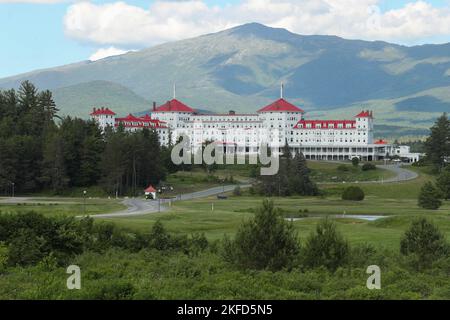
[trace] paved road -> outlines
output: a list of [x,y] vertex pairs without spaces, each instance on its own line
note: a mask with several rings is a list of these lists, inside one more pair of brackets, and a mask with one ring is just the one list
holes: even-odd
[[[357,183],[364,184],[385,183],[402,182],[411,180],[415,179],[419,176],[416,172],[403,168],[398,165],[394,164],[389,164],[387,165],[377,165],[378,168],[384,169],[392,172],[396,175],[393,177],[381,180],[365,181],[360,181]],[[334,184],[337,182],[320,182],[317,184]],[[348,162],[340,162],[344,164],[348,164]]]
[[[235,185],[226,185],[212,188],[196,192],[180,195],[175,198],[170,200],[164,199],[160,201],[156,200],[145,200],[141,198],[129,198],[122,201],[123,204],[128,207],[126,210],[112,213],[92,215],[91,217],[100,218],[110,218],[121,217],[138,216],[168,210],[167,206],[169,202],[194,199],[203,198],[231,191],[237,186]],[[414,179],[418,177],[418,174],[414,172],[396,165],[378,165],[378,167],[394,172],[396,175],[388,179],[377,181],[362,181],[358,183],[388,183],[406,181]],[[0,202],[5,203],[21,203],[26,202],[31,203],[46,202],[37,198],[14,197],[16,198],[6,198],[0,199]],[[246,188],[252,186],[249,184],[242,184],[240,188]]]
[[[169,199],[153,200],[145,200],[141,198],[132,198],[123,200],[122,203],[129,208],[126,210],[112,213],[91,215],[91,217],[100,218],[107,218],[124,217],[145,215],[151,213],[160,212],[168,210],[167,206],[170,202],[203,198],[234,190],[237,185],[226,185],[224,186],[216,187],[196,192],[180,195],[175,198],[168,200]],[[251,186],[249,183],[244,185],[240,185],[241,188],[246,188]]]
[[[396,182],[407,181],[415,179],[418,177],[418,174],[415,172],[401,167],[397,165],[393,164],[394,165],[380,165],[376,166],[393,172],[397,175],[396,176],[386,179],[382,182]],[[378,181],[376,182],[380,183],[383,181]]]

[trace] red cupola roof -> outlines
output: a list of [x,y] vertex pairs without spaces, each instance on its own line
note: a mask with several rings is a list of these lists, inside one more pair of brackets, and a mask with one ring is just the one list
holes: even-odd
[[144,192],[152,193],[157,191],[156,190],[151,184],[149,187],[144,190]]
[[154,112],[186,112],[191,113],[195,112],[195,110],[183,103],[176,99],[171,99],[173,100],[168,101],[164,104],[156,108]]
[[299,112],[304,113],[304,110],[301,109],[285,100],[285,99],[282,98],[265,107],[257,111],[260,112]]
[[94,106],[92,114],[91,112],[90,114],[91,116],[106,115],[116,115],[115,113],[108,108],[104,108],[104,107],[96,109]]
[[359,118],[367,117],[369,118],[373,118],[373,114],[372,111],[367,110],[367,111],[364,110],[362,111],[354,117]]
[[373,143],[379,145],[384,145],[388,143],[387,141],[382,139],[379,139]]

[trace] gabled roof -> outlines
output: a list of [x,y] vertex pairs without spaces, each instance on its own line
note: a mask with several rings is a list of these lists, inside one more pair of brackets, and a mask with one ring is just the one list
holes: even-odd
[[91,116],[104,115],[116,115],[115,113],[108,108],[104,108],[104,107],[96,109],[94,106],[92,114],[91,112],[90,114]]
[[150,192],[148,193],[156,192],[156,189],[151,185],[145,189],[144,192]]
[[260,112],[278,112],[282,111],[289,112],[299,112],[304,113],[304,110],[301,109],[285,100],[285,99],[282,98],[265,107],[257,111]]
[[148,122],[153,120],[152,119],[147,113],[145,116],[141,116],[140,119],[140,120]]
[[129,115],[123,118],[119,118],[116,120],[121,121],[139,122],[143,120],[139,118],[138,118],[131,114],[129,114]]
[[362,111],[354,117],[358,118],[362,118],[365,117],[372,118],[373,116],[372,111],[366,110],[366,111],[364,110]]
[[173,100],[168,101],[164,104],[156,108],[154,112],[188,112],[192,113],[196,111],[195,110],[183,103],[176,99],[171,99]]

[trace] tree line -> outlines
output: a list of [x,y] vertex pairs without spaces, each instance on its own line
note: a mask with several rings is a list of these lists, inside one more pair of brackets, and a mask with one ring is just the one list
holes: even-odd
[[56,194],[60,194],[71,188],[100,185],[111,195],[134,194],[150,184],[158,184],[172,168],[166,166],[170,151],[160,145],[157,133],[153,130],[143,130],[133,133],[126,132],[120,125],[116,130],[109,129],[103,134],[95,121],[69,117],[58,117],[58,109],[49,90],[39,91],[30,81],[24,81],[18,90],[0,91],[0,193],[10,194],[14,191],[18,193],[28,193],[49,190]]

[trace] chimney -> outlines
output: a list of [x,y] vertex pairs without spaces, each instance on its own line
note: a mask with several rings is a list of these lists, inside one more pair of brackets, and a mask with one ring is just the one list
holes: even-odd
[[93,112],[95,113],[96,112],[96,108],[94,106],[93,108]]
[[156,103],[154,100],[153,105],[153,111],[156,111]]

